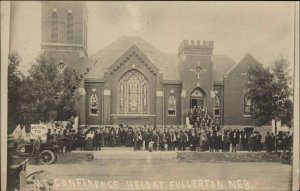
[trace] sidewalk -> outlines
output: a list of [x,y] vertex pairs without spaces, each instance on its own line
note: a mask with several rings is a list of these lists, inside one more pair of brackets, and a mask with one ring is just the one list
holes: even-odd
[[207,151],[203,152],[199,151],[188,151],[190,150],[182,151],[155,151],[151,152],[147,151],[140,151],[142,150],[135,151],[130,147],[105,147],[100,151],[79,151],[81,150],[72,151],[72,153],[77,154],[88,154],[93,155],[94,159],[105,160],[166,160],[177,159],[186,161],[205,162],[213,162],[215,161],[228,162],[279,162],[279,155],[275,153],[267,153],[266,151],[258,152],[239,151],[235,152],[211,152]]

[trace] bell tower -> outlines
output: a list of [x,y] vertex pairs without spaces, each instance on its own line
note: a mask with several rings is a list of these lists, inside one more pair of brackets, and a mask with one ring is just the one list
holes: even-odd
[[[196,105],[200,105],[202,107],[207,107],[208,111],[212,114],[213,110],[214,99],[212,94],[213,90],[213,65],[212,58],[213,54],[214,42],[212,41],[204,41],[196,40],[198,41],[190,40],[183,40],[180,45],[178,49],[179,65],[181,73],[182,85],[181,104],[182,112],[182,116],[186,116],[187,110],[191,107]],[[185,123],[185,119],[183,118],[181,123]]]
[[71,2],[65,1],[41,1],[41,28],[42,32],[41,39],[41,48],[43,52],[52,57],[59,63],[63,63],[67,65],[76,65],[79,60],[83,58],[87,57],[87,27],[88,13],[86,5],[84,2],[70,1]]

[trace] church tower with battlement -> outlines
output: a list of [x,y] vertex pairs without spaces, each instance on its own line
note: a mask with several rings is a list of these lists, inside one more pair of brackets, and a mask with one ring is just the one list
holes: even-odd
[[[213,80],[213,63],[212,58],[213,54],[214,42],[212,41],[205,41],[183,40],[179,46],[178,50],[179,62],[179,68],[181,75],[182,83],[181,104],[181,108],[188,108],[200,106],[202,108],[204,107],[208,109],[209,113],[213,114],[214,110],[214,98],[213,91],[214,93]],[[188,111],[182,109],[182,115],[185,116]]]

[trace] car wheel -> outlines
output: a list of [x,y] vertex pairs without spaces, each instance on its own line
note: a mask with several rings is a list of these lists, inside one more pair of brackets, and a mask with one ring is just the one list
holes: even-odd
[[54,153],[52,151],[48,150],[43,150],[40,154],[40,160],[41,164],[47,165],[51,164],[55,161],[55,157],[56,158]]
[[280,159],[283,164],[289,164],[291,160],[291,156],[287,153],[285,152],[280,155]]

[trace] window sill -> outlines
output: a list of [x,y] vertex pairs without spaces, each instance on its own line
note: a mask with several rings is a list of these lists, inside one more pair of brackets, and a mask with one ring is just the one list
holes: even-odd
[[244,113],[243,117],[248,118],[252,117],[252,115],[245,115]]

